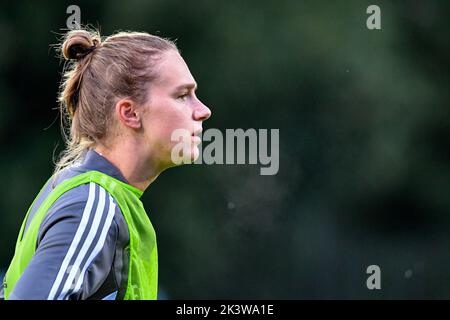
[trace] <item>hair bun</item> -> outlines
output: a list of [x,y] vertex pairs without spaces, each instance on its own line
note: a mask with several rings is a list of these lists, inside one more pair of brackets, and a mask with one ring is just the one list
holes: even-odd
[[101,43],[101,39],[99,33],[91,33],[85,30],[70,30],[67,34],[63,43],[61,49],[63,56],[67,61],[72,59],[79,60],[84,58],[90,53]]

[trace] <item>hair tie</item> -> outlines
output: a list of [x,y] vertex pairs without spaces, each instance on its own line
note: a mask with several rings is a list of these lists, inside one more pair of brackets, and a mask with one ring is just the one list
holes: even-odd
[[89,49],[88,48],[87,54],[91,52],[96,49],[96,45],[97,46],[95,42],[94,43]]

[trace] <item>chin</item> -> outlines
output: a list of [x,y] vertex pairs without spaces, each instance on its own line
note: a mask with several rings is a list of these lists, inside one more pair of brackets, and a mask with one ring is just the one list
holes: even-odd
[[192,162],[196,161],[199,157],[200,152],[199,151],[198,147],[194,146],[191,152],[191,160]]
[[188,145],[186,144],[182,146],[182,149],[176,149],[175,154],[174,154],[176,158],[172,160],[172,151],[174,150],[167,151],[167,163],[168,161],[170,167],[177,166],[185,164],[191,164],[193,163],[199,158],[200,154],[200,150],[197,144],[191,143]]

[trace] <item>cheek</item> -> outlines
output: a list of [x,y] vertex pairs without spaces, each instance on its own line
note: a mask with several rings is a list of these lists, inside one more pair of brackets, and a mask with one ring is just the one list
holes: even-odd
[[159,104],[159,108],[154,108],[152,113],[148,115],[147,120],[148,135],[150,139],[157,144],[162,145],[170,146],[174,143],[171,140],[172,133],[177,129],[187,129],[190,133],[192,130],[192,121],[190,121],[191,116],[187,107],[183,109],[180,105],[166,101],[164,104]]
[[164,119],[161,124],[160,136],[161,140],[162,140],[169,145],[171,145],[176,142],[172,142],[172,135],[176,130],[183,129],[188,130],[190,136],[191,129],[189,127],[189,122],[180,114],[172,114],[172,115]]

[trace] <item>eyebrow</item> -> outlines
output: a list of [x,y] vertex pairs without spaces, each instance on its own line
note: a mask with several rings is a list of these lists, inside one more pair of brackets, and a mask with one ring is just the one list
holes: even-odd
[[194,90],[198,89],[197,83],[186,83],[188,84],[183,84],[179,86],[176,87],[175,90],[178,91],[183,89]]

